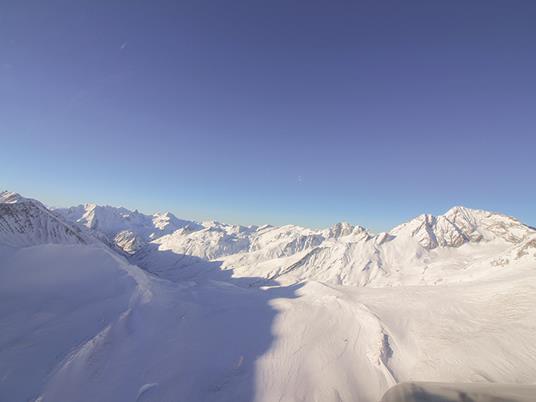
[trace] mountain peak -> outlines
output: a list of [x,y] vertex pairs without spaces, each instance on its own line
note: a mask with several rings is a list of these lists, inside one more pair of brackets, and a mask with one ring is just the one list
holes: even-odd
[[352,225],[346,222],[340,222],[335,224],[328,228],[326,232],[326,236],[330,238],[337,238],[345,236],[351,234],[354,228]]
[[496,213],[484,210],[470,208],[462,206],[454,206],[447,211],[443,216],[448,217],[446,218],[452,219],[456,217],[463,217],[464,219],[473,220],[477,219],[482,216],[501,215]]
[[401,235],[405,234],[416,239],[419,244],[428,250],[438,247],[458,247],[468,242],[489,241],[499,239],[512,243],[517,243],[526,238],[529,234],[534,233],[533,229],[523,224],[514,218],[502,214],[459,206],[454,206],[443,215],[436,216],[428,214],[421,215],[393,229],[389,234],[396,235]]
[[171,218],[175,218],[175,215],[168,211],[164,212],[157,212],[153,214],[154,217]]
[[13,247],[30,246],[41,244],[56,243],[86,243],[91,239],[62,220],[60,217],[50,211],[40,202],[36,200],[24,197],[17,193],[3,190],[0,194],[0,216],[2,223],[0,230],[0,245],[3,244]]
[[24,202],[26,202],[30,200],[26,198],[15,192],[7,191],[1,191],[0,194],[0,203],[9,204]]
[[444,215],[452,214],[470,212],[474,210],[461,205],[457,205],[452,207],[446,212],[446,214]]

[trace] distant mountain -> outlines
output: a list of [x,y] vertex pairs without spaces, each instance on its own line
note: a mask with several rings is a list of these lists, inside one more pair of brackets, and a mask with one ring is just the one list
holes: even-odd
[[501,239],[511,243],[517,243],[526,238],[529,234],[534,233],[533,229],[511,217],[496,213],[457,206],[449,210],[446,214],[437,217],[430,215],[422,215],[393,229],[390,233],[394,235],[410,236],[416,239],[423,248],[432,249],[438,247],[458,247],[468,242],[490,241],[497,239]]
[[373,235],[363,227],[342,223],[323,230],[313,230],[292,225],[277,227],[270,226],[246,227],[210,222],[198,230],[182,229],[158,238],[139,250],[132,261],[147,269],[177,279],[182,278],[180,270],[189,264],[185,256],[193,256],[209,261],[218,261],[223,269],[232,269],[233,275],[243,277],[259,277],[289,283],[312,279],[335,284],[362,286],[375,286],[409,284],[430,284],[466,280],[495,273],[494,268],[480,268],[479,262],[491,258],[499,258],[502,253],[536,235],[535,230],[513,218],[500,214],[460,207],[456,207],[441,216],[422,215],[385,233]]
[[439,216],[423,214],[385,233],[373,234],[362,227],[340,222],[324,230],[314,230],[292,225],[280,226],[240,226],[211,221],[201,223],[179,219],[170,213],[159,213],[148,215],[122,208],[89,204],[50,211],[37,201],[24,198],[17,194],[5,192],[1,196],[0,232],[6,244],[23,245],[46,243],[74,243],[100,240],[125,252],[131,262],[149,271],[174,280],[179,280],[205,273],[204,262],[232,272],[235,277],[275,280],[287,283],[315,280],[335,284],[359,286],[391,286],[417,284],[434,284],[466,281],[499,274],[506,264],[515,264],[516,259],[509,256],[516,248],[531,244],[536,235],[536,230],[511,217],[501,214],[458,206]]
[[129,254],[134,253],[147,242],[182,228],[200,229],[199,223],[179,219],[169,212],[147,215],[121,207],[101,206],[94,204],[86,204],[68,208],[58,208],[53,211],[69,221],[106,236],[110,242]]

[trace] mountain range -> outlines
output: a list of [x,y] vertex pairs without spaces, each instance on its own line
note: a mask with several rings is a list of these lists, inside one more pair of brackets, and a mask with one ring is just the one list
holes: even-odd
[[67,208],[48,208],[41,202],[10,192],[1,192],[0,205],[0,400],[21,401],[260,401],[378,401],[391,385],[409,381],[533,384],[536,377],[536,229],[503,214],[457,206],[438,216],[423,214],[384,233],[372,233],[365,228],[342,222],[320,231],[297,226],[239,226],[212,221],[202,222],[180,219],[170,213],[145,214],[123,208],[88,204]]
[[[516,263],[517,258],[508,258],[504,255],[530,242],[536,230],[511,217],[502,214],[456,206],[440,216],[423,214],[384,233],[374,234],[362,227],[343,222],[322,230],[314,230],[293,225],[280,226],[239,226],[210,221],[201,223],[177,218],[169,212],[146,215],[123,208],[88,204],[70,208],[53,210],[69,224],[89,232],[125,254],[130,261],[149,271],[174,280],[187,279],[192,275],[192,270],[185,270],[190,264],[200,265],[201,261],[220,262],[220,268],[232,270],[235,277],[259,277],[284,283],[293,283],[305,280],[319,280],[331,284],[361,286],[380,286],[402,284],[430,284],[466,280],[476,277],[498,274],[508,265]],[[204,273],[199,266],[194,275]]]

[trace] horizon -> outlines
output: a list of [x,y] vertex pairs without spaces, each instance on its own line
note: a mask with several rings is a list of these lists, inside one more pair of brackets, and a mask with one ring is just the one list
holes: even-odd
[[408,2],[401,4],[371,2],[335,3],[327,1],[214,4],[202,1],[73,5],[65,1],[1,4],[2,23],[0,77],[3,143],[0,152],[5,168],[0,178],[3,186],[56,205],[71,205],[91,201],[146,211],[168,210],[179,217],[243,224],[295,224],[319,229],[344,220],[381,232],[424,212],[438,215],[455,204],[501,212],[536,227],[534,172],[536,81],[536,55],[532,41],[536,34],[536,3],[511,4],[480,0],[464,4]]
[[16,191],[5,189],[0,189],[0,193],[5,192],[18,194],[24,198],[34,199],[45,204],[46,207],[53,210],[58,209],[66,209],[74,207],[93,205],[98,207],[123,208],[131,212],[137,212],[149,216],[160,214],[170,213],[179,219],[198,223],[213,222],[224,224],[235,225],[249,227],[253,226],[257,227],[268,226],[278,227],[286,225],[292,225],[314,230],[320,230],[327,229],[340,223],[347,223],[353,226],[360,226],[364,228],[372,234],[376,235],[381,233],[388,232],[397,227],[423,215],[431,215],[435,217],[444,215],[456,208],[463,208],[475,211],[482,211],[494,214],[504,215],[516,219],[521,223],[529,227],[534,226],[522,220],[515,216],[509,215],[501,211],[493,211],[469,207],[462,205],[453,205],[443,212],[437,213],[423,212],[408,219],[397,223],[390,227],[383,230],[378,230],[373,227],[369,227],[356,222],[352,222],[345,220],[334,222],[326,226],[305,226],[289,222],[278,225],[269,222],[259,223],[244,223],[228,222],[217,219],[213,219],[209,218],[200,220],[184,216],[179,215],[172,211],[166,210],[145,211],[134,207],[128,207],[124,205],[112,205],[108,203],[82,202],[82,203],[70,205],[53,205],[36,197],[29,197]]

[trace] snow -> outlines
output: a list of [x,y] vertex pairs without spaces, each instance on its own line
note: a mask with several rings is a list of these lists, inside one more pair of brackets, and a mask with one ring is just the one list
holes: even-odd
[[[87,208],[57,215],[39,203],[2,192],[0,214],[0,400],[19,401],[266,401],[379,401],[387,390],[398,383],[411,384],[387,393],[383,402],[391,402],[397,392],[420,389],[442,402],[459,392],[500,394],[517,392],[521,402],[536,381],[536,232],[511,217],[458,207],[439,217],[425,216],[387,233],[373,235],[360,227],[342,223],[321,231],[289,225],[281,227],[246,227],[212,222],[182,227],[165,234],[171,215],[147,219],[130,212],[111,210],[98,216],[98,225],[79,217]],[[123,251],[98,240],[102,234],[122,237],[116,242],[130,246]],[[490,383],[513,384],[499,388],[488,388]],[[415,393],[403,397],[416,402]],[[455,240],[460,232],[464,242]]]
[[503,253],[536,234],[534,230],[514,220],[498,215],[497,221],[493,221],[493,215],[479,215],[482,211],[475,211],[479,223],[457,227],[444,216],[436,217],[424,215],[387,233],[372,235],[363,228],[346,226],[345,232],[341,232],[341,226],[319,231],[290,226],[238,230],[234,226],[218,224],[196,231],[179,230],[169,235],[158,238],[134,256],[133,262],[152,272],[162,273],[164,266],[169,279],[181,278],[180,272],[173,272],[172,267],[184,267],[185,256],[197,257],[217,263],[221,268],[232,270],[235,277],[260,277],[288,284],[308,280],[316,280],[332,284],[359,286],[386,286],[449,283],[470,280],[482,275],[500,274],[504,270],[499,266],[479,268],[491,258],[500,259]]
[[143,214],[137,211],[132,211],[121,207],[101,206],[94,204],[87,204],[69,208],[58,208],[53,211],[70,222],[92,230],[96,236],[130,254],[134,253],[150,240],[186,227],[198,229],[201,227],[198,223],[179,219],[169,212],[163,213],[156,213],[151,216]]
[[516,402],[533,402],[536,389],[534,386],[516,386],[500,384],[466,384],[462,383],[456,384],[432,383],[412,382],[414,383],[404,383],[394,387],[386,393],[380,402],[465,402],[469,401],[486,402],[497,402],[501,401]]
[[67,359],[71,351],[95,336],[127,308],[136,291],[136,283],[126,272],[119,269],[115,259],[103,249],[90,246],[49,244],[24,248],[7,258],[3,255],[0,273],[0,369],[2,381],[0,387],[0,400],[13,401],[25,401],[37,397],[49,376],[62,359]]
[[18,194],[4,191],[0,193],[0,243],[5,247],[14,247],[27,246],[36,244],[59,243],[88,243],[96,241],[93,236],[87,233],[83,233],[75,227],[57,217],[42,204],[35,200],[24,198]]

